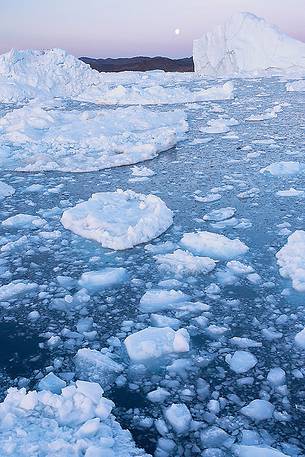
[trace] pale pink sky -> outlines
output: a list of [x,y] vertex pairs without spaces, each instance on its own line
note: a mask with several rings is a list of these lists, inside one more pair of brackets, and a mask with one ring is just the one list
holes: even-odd
[[[63,48],[77,56],[118,57],[141,55],[161,55],[175,57],[188,56],[192,54],[192,41],[217,24],[222,22],[238,11],[248,11],[265,18],[295,38],[305,41],[305,0],[103,0],[0,0],[0,54],[12,48],[45,48],[58,47]],[[175,35],[174,31],[178,27],[181,31],[180,35]]]

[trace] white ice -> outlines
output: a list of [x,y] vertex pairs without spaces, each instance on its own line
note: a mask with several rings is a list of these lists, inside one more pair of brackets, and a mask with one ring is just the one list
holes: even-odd
[[61,394],[55,394],[47,390],[26,392],[25,388],[20,389],[14,388],[9,389],[7,396],[0,405],[0,424],[1,428],[0,439],[1,456],[25,457],[42,456],[50,457],[56,455],[63,457],[79,456],[90,457],[124,457],[137,456],[142,457],[149,456],[135,446],[129,432],[123,430],[110,413],[115,403],[103,397],[103,390],[99,384],[80,381],[76,381],[76,384],[63,388]]
[[258,363],[257,359],[254,355],[247,351],[236,351],[233,355],[229,354],[227,355],[225,360],[229,365],[231,370],[235,371],[234,372],[239,374],[248,372],[251,369]]
[[154,257],[158,265],[159,271],[166,273],[172,273],[178,276],[182,276],[186,274],[207,274],[212,271],[216,267],[216,263],[212,258],[206,257],[195,256],[189,252],[179,249],[171,253],[162,255],[158,255]]
[[304,165],[299,163],[300,162],[288,161],[280,161],[282,162],[277,162],[273,163],[268,166],[261,169],[260,172],[263,173],[269,173],[273,176],[280,177],[292,176],[296,174],[298,174],[304,171]]
[[195,71],[200,74],[211,77],[252,76],[263,76],[283,74],[305,74],[305,44],[281,32],[277,28],[266,21],[250,13],[237,13],[225,23],[206,33],[201,38],[194,41],[193,52]]
[[158,358],[165,355],[173,353],[183,353],[189,351],[189,337],[188,332],[184,329],[182,329],[175,331],[171,328],[167,327],[159,328],[149,327],[138,332],[132,334],[127,337],[124,342],[126,349],[131,360],[136,362],[143,361],[147,361]]
[[56,170],[71,172],[86,172],[141,162],[155,157],[161,152],[172,148],[188,129],[185,114],[179,110],[174,110],[166,112],[157,112],[139,107],[118,108],[114,110],[67,111],[50,109],[46,109],[40,104],[31,103],[23,107],[12,111],[0,118],[0,146],[2,150],[0,158],[0,169],[27,171]]
[[201,256],[208,256],[215,260],[231,260],[248,252],[249,248],[242,242],[238,239],[231,239],[223,235],[205,231],[200,231],[196,233],[188,233],[184,234],[180,242],[180,244],[194,254]]
[[280,274],[285,278],[291,279],[292,283],[292,287],[296,290],[300,292],[305,292],[305,231],[298,230],[291,234],[288,238],[287,244],[276,254],[277,262],[280,268]]
[[125,268],[114,268],[108,267],[98,271],[91,271],[83,273],[79,281],[78,281],[80,286],[90,290],[97,290],[107,288],[111,288],[123,283],[127,280],[128,276],[127,272]]
[[78,350],[78,351],[74,358],[75,367],[78,378],[87,381],[92,381],[97,382],[104,388],[109,388],[113,383],[117,376],[121,373],[123,369],[122,365],[113,360],[110,356],[99,351],[87,348],[83,348]]
[[170,227],[173,221],[173,216],[172,212],[160,198],[151,194],[147,195],[136,193],[130,190],[124,191],[119,189],[115,192],[94,193],[89,200],[78,204],[72,208],[65,210],[62,216],[61,221],[64,227],[81,236],[99,242],[104,247],[119,250],[127,249],[139,244],[147,242],[159,236]]

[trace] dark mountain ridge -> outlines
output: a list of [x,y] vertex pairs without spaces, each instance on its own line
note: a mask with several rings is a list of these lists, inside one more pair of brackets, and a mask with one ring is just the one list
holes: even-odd
[[162,70],[169,72],[193,72],[194,70],[193,58],[191,57],[177,59],[173,59],[159,56],[155,57],[151,57],[137,56],[139,57],[125,58],[112,58],[98,59],[87,57],[80,57],[80,60],[90,65],[94,69],[100,72],[109,72],[132,71],[139,71]]

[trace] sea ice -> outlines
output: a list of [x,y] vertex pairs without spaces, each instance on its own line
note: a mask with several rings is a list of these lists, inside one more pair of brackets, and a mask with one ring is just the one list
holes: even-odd
[[251,369],[256,365],[258,361],[254,355],[247,351],[237,351],[232,355],[228,354],[226,357],[226,361],[234,372],[239,374],[244,373],[245,373]]
[[167,354],[185,352],[189,352],[189,333],[184,329],[182,329],[175,331],[171,328],[167,327],[159,328],[149,327],[138,332],[129,335],[124,341],[126,349],[131,360],[136,362],[149,360],[158,358]]
[[97,290],[116,286],[126,281],[128,276],[127,272],[125,268],[114,268],[108,267],[98,271],[91,271],[83,273],[79,281],[78,282],[80,286],[90,290]]
[[45,390],[26,392],[26,389],[10,388],[5,399],[0,405],[0,424],[1,428],[0,441],[1,455],[18,457],[49,456],[60,455],[61,457],[78,456],[82,455],[88,457],[137,457],[149,457],[145,452],[135,447],[129,432],[122,429],[111,414],[114,403],[103,397],[103,391],[99,384],[80,381],[76,381],[76,385],[72,385],[63,388],[60,395]]
[[0,169],[27,171],[56,170],[71,172],[86,172],[141,162],[155,157],[161,152],[172,148],[188,129],[185,114],[179,110],[174,110],[166,112],[157,112],[139,107],[118,108],[114,110],[67,111],[50,109],[46,109],[41,105],[32,102],[24,107],[13,110],[0,118],[0,145],[2,149],[0,161]]
[[301,92],[305,91],[305,80],[301,80],[297,81],[291,82],[286,85],[286,90],[289,92]]
[[142,312],[147,313],[153,312],[157,312],[169,309],[174,309],[180,304],[189,301],[189,296],[182,292],[178,290],[151,289],[144,294],[140,300],[139,307]]
[[123,369],[122,365],[116,362],[107,355],[96,350],[92,350],[88,348],[83,348],[78,350],[78,351],[74,358],[76,372],[79,379],[97,382],[104,388],[109,388],[122,371]]
[[273,414],[275,408],[274,407],[269,401],[258,399],[252,401],[246,406],[241,409],[241,413],[250,418],[256,421],[267,420],[272,418]]
[[262,445],[234,445],[233,448],[234,455],[237,457],[290,457],[286,454],[285,454],[278,450],[271,447],[267,447]]
[[43,219],[38,216],[35,216],[27,214],[19,214],[10,217],[1,222],[4,227],[16,229],[28,229],[33,230],[38,229],[44,226],[47,222]]
[[130,190],[124,191],[119,189],[115,192],[94,193],[88,201],[77,204],[75,207],[65,210],[62,216],[61,221],[64,227],[81,236],[101,243],[103,247],[119,250],[127,249],[139,244],[147,242],[159,236],[170,227],[173,221],[173,216],[172,212],[160,198],[151,194],[147,195],[136,193]]
[[15,193],[15,189],[10,185],[4,182],[0,181],[0,200],[6,197],[11,196]]
[[304,165],[299,163],[300,162],[286,161],[280,161],[282,162],[277,162],[273,163],[266,167],[261,169],[260,172],[263,173],[269,173],[273,176],[281,177],[292,176],[296,174],[298,174],[304,171]]
[[179,249],[171,253],[162,255],[158,255],[154,257],[156,260],[160,271],[168,273],[172,273],[178,276],[182,276],[186,274],[207,274],[213,270],[216,266],[216,262],[212,259],[208,257],[204,257],[196,256],[184,250]]
[[205,231],[200,231],[196,233],[188,233],[184,234],[180,242],[181,245],[196,255],[210,257],[215,260],[230,260],[247,253],[249,249],[245,244],[238,239],[231,239],[219,234]]
[[165,410],[165,417],[177,434],[183,434],[187,433],[191,425],[192,417],[189,410],[185,404],[173,404]]
[[276,254],[278,264],[280,268],[280,274],[285,278],[290,278],[292,281],[292,285],[294,289],[300,292],[305,292],[305,231],[298,230],[291,234],[288,238],[287,244]]

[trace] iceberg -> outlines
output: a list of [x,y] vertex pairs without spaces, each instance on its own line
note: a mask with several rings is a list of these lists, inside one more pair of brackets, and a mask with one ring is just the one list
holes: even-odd
[[249,13],[238,13],[230,18],[225,24],[217,26],[215,30],[207,32],[199,39],[193,41],[193,55],[195,72],[208,77],[215,78],[238,76],[248,76],[295,75],[305,75],[305,43],[292,38],[282,32],[276,27],[270,24],[264,19]]

